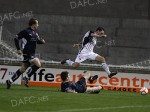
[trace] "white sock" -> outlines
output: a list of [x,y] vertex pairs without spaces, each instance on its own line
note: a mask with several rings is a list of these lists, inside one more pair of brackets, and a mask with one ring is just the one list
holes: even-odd
[[96,87],[87,87],[87,88],[86,92],[89,93],[93,93],[97,91],[99,91],[103,88],[100,86]]
[[111,72],[110,72],[109,68],[106,63],[102,63],[102,67],[106,72],[109,76]]
[[24,76],[28,79],[29,79],[28,75]]
[[11,77],[9,81],[12,83],[14,82],[12,80]]
[[66,60],[66,63],[71,66],[73,65],[71,64],[75,63],[69,59],[70,60]]

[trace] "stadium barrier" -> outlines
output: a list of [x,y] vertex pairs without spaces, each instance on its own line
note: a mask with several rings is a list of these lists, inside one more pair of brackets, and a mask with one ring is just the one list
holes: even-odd
[[[147,87],[150,93],[150,70],[146,68],[144,69],[145,68],[140,69],[128,67],[128,68],[116,66],[111,66],[110,69],[113,70],[118,70],[118,74],[115,76],[111,78],[108,78],[107,74],[102,69],[100,66],[101,65],[91,64],[83,64],[78,68],[73,68],[66,65],[61,65],[60,62],[56,62],[50,61],[51,62],[43,61],[42,62],[42,68],[39,69],[31,78],[29,82],[29,85],[36,86],[47,86],[51,87],[52,86],[56,87],[60,87],[61,82],[60,73],[63,71],[67,71],[69,72],[71,81],[74,82],[78,81],[83,75],[88,75],[89,73],[93,76],[94,75],[98,75],[98,79],[93,82],[92,84],[88,83],[88,86],[94,86],[99,85],[103,86],[104,89],[109,90],[125,91],[134,92],[139,92],[140,88],[143,87]],[[5,83],[7,79],[9,79],[14,74],[16,70],[20,68],[20,64],[21,62],[17,60],[11,60],[11,62],[9,62],[9,60],[6,61],[10,63],[7,63],[3,61],[5,60],[0,60],[0,83]],[[14,82],[16,84],[24,84],[24,81],[22,81],[22,77],[26,75],[26,73],[25,72],[21,77]],[[85,74],[84,71],[87,71]]]

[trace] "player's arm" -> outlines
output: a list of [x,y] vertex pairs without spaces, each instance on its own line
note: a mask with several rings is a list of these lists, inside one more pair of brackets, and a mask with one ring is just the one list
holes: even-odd
[[37,44],[45,44],[45,40],[42,38],[38,37]]
[[74,44],[73,43],[73,47],[80,47],[82,43],[82,40],[80,43]]
[[69,87],[66,88],[66,92],[71,93],[78,93],[74,90],[76,90],[76,85],[74,83],[70,83]]
[[38,35],[37,40],[37,44],[45,44],[45,40],[39,36],[39,31],[37,31],[37,37]]
[[91,36],[94,37],[107,37],[107,35],[105,34],[98,35],[94,33],[91,33]]
[[22,32],[18,33],[14,39],[15,45],[17,50],[17,54],[21,55],[22,53],[22,52],[20,48],[19,40],[23,38],[25,35],[25,31],[20,31]]

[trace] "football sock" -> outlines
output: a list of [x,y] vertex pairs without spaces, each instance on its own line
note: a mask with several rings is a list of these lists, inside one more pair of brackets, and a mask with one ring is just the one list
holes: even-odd
[[99,86],[97,87],[87,87],[87,88],[86,92],[89,93],[94,93],[99,91],[99,93],[102,88],[103,87]]
[[102,67],[106,72],[109,76],[111,72],[110,72],[109,68],[106,63],[102,63]]
[[19,78],[20,75],[22,74],[19,69],[18,69],[15,74],[14,74],[10,80],[11,84],[12,83]]
[[70,60],[66,60],[66,63],[71,66],[73,65],[71,64],[75,63],[69,59]]
[[27,77],[25,78],[29,78],[40,68],[38,66],[34,65],[32,66],[31,67],[28,71],[27,73]]

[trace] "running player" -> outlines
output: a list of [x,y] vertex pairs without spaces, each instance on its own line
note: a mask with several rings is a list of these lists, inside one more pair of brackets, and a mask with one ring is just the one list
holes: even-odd
[[[82,42],[82,46],[75,60],[75,62],[74,62],[69,59],[65,59],[61,61],[61,64],[65,64],[66,63],[71,66],[76,67],[77,67],[81,64],[80,63],[88,59],[91,60],[95,60],[101,63],[102,63],[102,67],[106,72],[107,73],[109,78],[110,78],[118,73],[116,72],[110,72],[109,68],[106,63],[105,58],[96,53],[93,52],[93,50],[96,44],[97,40],[97,38],[101,38],[105,37],[104,38],[108,36],[105,33],[105,32],[104,28],[100,27],[98,27],[95,32],[91,31],[88,31],[83,38]],[[74,44],[74,46],[79,46],[79,44]]]
[[[8,89],[10,88],[12,83],[19,78],[20,75],[24,73],[29,66],[31,66],[31,67],[27,73],[27,76],[23,77],[24,83],[25,81],[25,86],[28,87],[28,81],[29,79],[41,66],[40,60],[36,57],[35,56],[36,44],[44,44],[45,42],[45,40],[39,37],[38,30],[37,32],[38,25],[39,27],[38,21],[37,19],[31,18],[29,21],[29,27],[22,31],[17,34],[14,40],[16,48],[17,48],[17,52],[19,55],[23,55],[24,58],[21,68],[17,70],[13,76],[8,80],[6,80],[7,88]],[[22,48],[20,48],[19,40],[22,40]],[[32,63],[32,67],[31,65]]]

